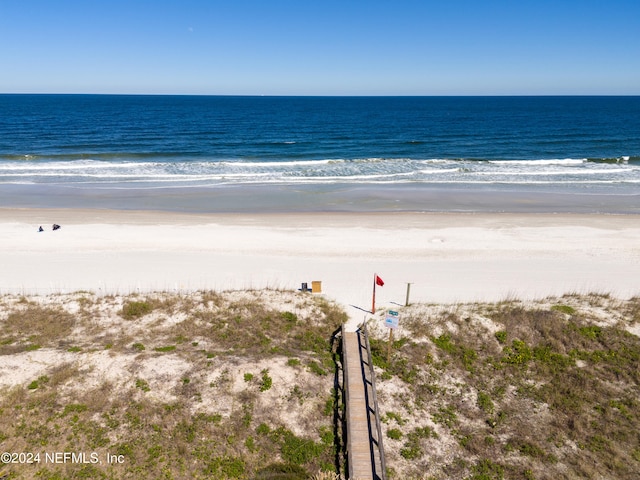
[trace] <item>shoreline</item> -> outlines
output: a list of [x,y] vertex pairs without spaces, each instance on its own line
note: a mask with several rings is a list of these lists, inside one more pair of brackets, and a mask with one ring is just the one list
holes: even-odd
[[[161,291],[272,289],[297,290],[303,282],[322,281],[322,294],[342,305],[353,320],[363,320],[371,306],[372,274],[377,273],[386,283],[376,291],[378,309],[404,304],[407,283],[411,283],[411,302],[448,303],[503,300],[510,297],[528,300],[572,293],[607,293],[624,299],[640,295],[637,272],[640,268],[640,225],[636,215],[472,213],[310,213],[197,214],[169,212],[80,209],[5,209],[0,209],[0,260],[5,273],[0,280],[0,293],[40,294],[63,293],[86,290],[104,294]],[[53,222],[63,226],[58,232],[50,230]],[[46,231],[36,232],[41,223]]]
[[101,185],[79,187],[56,185],[0,185],[0,204],[8,208],[47,208],[76,209],[80,204],[84,208],[100,210],[164,211],[175,213],[205,214],[312,213],[415,213],[419,212],[440,213],[557,213],[640,214],[640,193],[634,185],[584,186],[502,185],[382,184],[311,184],[299,185],[266,184],[262,185],[222,185],[207,187],[144,188],[120,188]]

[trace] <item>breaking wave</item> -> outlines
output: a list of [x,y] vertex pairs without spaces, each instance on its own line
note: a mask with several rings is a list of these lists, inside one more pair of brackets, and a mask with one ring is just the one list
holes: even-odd
[[268,183],[292,184],[301,183],[445,183],[460,184],[497,183],[518,185],[524,183],[602,184],[621,183],[637,184],[640,180],[640,158],[628,156],[598,159],[586,158],[544,159],[533,160],[527,159],[450,159],[444,158],[422,159],[373,157],[356,159],[329,158],[318,160],[292,160],[288,159],[270,160],[185,158],[185,155],[151,155],[111,154],[113,155],[39,157],[34,155],[8,156],[0,157],[0,183],[77,184],[134,186],[144,184],[148,186],[173,184],[177,186],[191,186]]

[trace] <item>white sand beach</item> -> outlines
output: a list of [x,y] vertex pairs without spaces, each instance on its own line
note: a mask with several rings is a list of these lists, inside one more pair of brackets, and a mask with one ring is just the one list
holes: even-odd
[[[272,311],[293,312],[305,331],[324,315],[312,296],[276,290],[297,290],[302,282],[322,281],[322,295],[341,304],[350,316],[349,329],[370,316],[374,273],[386,283],[377,289],[378,320],[382,309],[404,306],[407,285],[410,281],[412,307],[401,310],[404,319],[396,333],[401,338],[417,333],[422,350],[404,349],[401,360],[421,368],[432,367],[422,360],[428,354],[453,364],[427,336],[453,333],[463,325],[466,337],[485,336],[482,345],[497,345],[495,333],[508,330],[506,325],[486,314],[487,302],[519,299],[533,311],[552,312],[554,307],[572,308],[599,327],[616,325],[638,335],[637,314],[627,320],[629,309],[617,300],[640,295],[640,228],[637,215],[405,213],[219,214],[195,215],[143,211],[0,209],[0,294],[18,294],[3,297],[3,316],[30,305],[37,321],[39,304],[76,316],[78,320],[51,330],[59,336],[36,347],[6,335],[4,362],[0,370],[0,387],[19,387],[10,394],[42,398],[55,390],[60,405],[90,405],[88,411],[125,413],[127,402],[117,404],[115,398],[144,399],[143,406],[184,404],[184,415],[218,415],[223,426],[246,413],[244,399],[251,398],[252,435],[256,424],[283,425],[297,436],[312,436],[329,417],[317,414],[333,384],[332,376],[315,374],[304,359],[277,354],[257,357],[211,337],[211,325],[188,321],[192,314],[232,312],[236,305],[259,301]],[[393,440],[388,432],[399,424],[383,424],[387,464],[402,478],[443,471],[466,451],[455,432],[433,420],[443,403],[456,406],[461,428],[475,429],[486,424],[486,412],[478,407],[479,392],[496,376],[494,368],[476,384],[460,365],[428,372],[431,387],[442,393],[425,397],[398,376],[378,377],[377,394],[382,411],[402,415],[404,429],[431,427],[437,434],[419,459],[407,460],[401,452],[406,443]],[[532,405],[529,397],[509,393],[493,401],[510,413],[499,435],[509,439],[534,432],[545,440],[552,425],[561,429],[547,402]],[[153,291],[179,292],[181,307],[152,313],[132,321],[123,317],[125,297],[105,295]],[[584,454],[572,439],[554,447],[562,460],[552,465],[567,472],[589,463],[575,454]],[[3,445],[6,452],[28,446],[22,433],[13,433]],[[266,371],[271,382],[267,393],[258,389],[258,380],[248,384],[247,373],[257,376]],[[387,330],[380,322],[370,322],[372,336],[386,342]],[[194,290],[235,290],[205,302],[208,293],[190,295]],[[38,335],[46,335],[44,325],[59,325],[48,313],[40,316]],[[243,337],[259,323],[252,319],[228,337]],[[141,432],[120,426],[112,444]],[[612,298],[594,296],[558,299],[563,294],[611,293]],[[133,451],[117,469],[136,467]],[[49,295],[89,290],[97,295]],[[282,326],[262,323],[261,328],[284,330]],[[586,361],[578,360],[575,369],[588,368]],[[175,340],[184,327],[187,341]],[[13,418],[4,418],[6,432],[12,424]],[[475,344],[479,355],[491,352]],[[6,471],[28,471],[21,465]],[[227,331],[228,322],[215,327]],[[27,303],[19,295],[30,295]]]
[[[322,281],[322,294],[344,305],[353,321],[362,320],[370,308],[374,272],[386,283],[376,291],[378,309],[405,304],[407,283],[411,283],[410,301],[446,303],[501,300],[508,298],[532,299],[567,293],[608,293],[624,299],[640,294],[640,224],[637,216],[569,214],[506,214],[402,213],[221,214],[199,215],[141,211],[22,209],[0,209],[0,266],[0,293],[66,293],[83,290],[106,294],[158,290],[175,291],[253,289],[299,289],[302,282]],[[53,222],[63,227],[52,232]]]

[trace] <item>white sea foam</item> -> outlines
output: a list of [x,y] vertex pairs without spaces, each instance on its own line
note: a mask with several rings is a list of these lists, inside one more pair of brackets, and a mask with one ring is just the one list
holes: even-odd
[[143,168],[151,164],[144,162],[125,162],[121,163],[90,160],[74,160],[76,161],[60,162],[32,163],[27,164],[16,162],[12,162],[0,163],[0,172],[5,171],[20,170],[20,171],[71,170],[102,169],[120,169]]
[[634,184],[640,181],[640,167],[626,162],[600,162],[581,159],[499,160],[482,161],[472,160],[387,158],[372,157],[357,159],[343,159],[251,161],[247,160],[199,161],[178,160],[170,161],[109,161],[89,159],[62,161],[16,162],[0,162],[0,183],[83,184],[126,184],[134,186],[157,183],[165,187],[174,184],[184,186],[271,183],[291,184],[302,183],[403,183],[407,182],[461,184],[477,183],[524,184],[583,184],[588,180],[592,184],[613,182]]
[[488,163],[499,165],[517,165],[542,166],[551,165],[574,166],[581,165],[588,161],[585,159],[574,159],[569,158],[565,159],[549,159],[527,160],[489,160]]
[[334,159],[326,159],[322,160],[309,160],[287,161],[231,161],[198,163],[202,165],[211,165],[211,163],[232,167],[255,168],[262,168],[285,167],[308,166],[328,164],[333,163],[343,162],[346,160]]
[[446,169],[422,169],[418,170],[418,173],[429,175],[438,174],[444,174],[457,173],[462,171],[464,169],[458,168],[448,168]]
[[565,170],[552,170],[530,171],[488,171],[466,172],[470,174],[477,175],[512,176],[566,176],[595,175],[609,174],[616,175],[634,171],[637,169],[629,168],[624,169],[615,169],[579,170],[573,170],[568,172]]
[[461,161],[462,160],[446,159],[428,159],[424,160],[420,160],[419,163],[428,164],[437,164],[456,163],[460,163]]
[[[416,172],[407,172],[405,173],[379,174],[350,175],[349,177],[341,176],[327,176],[319,177],[323,180],[344,180],[346,177],[350,180],[379,179],[377,178],[391,178],[402,177],[415,176]],[[293,177],[297,180],[302,179],[317,180],[318,177],[307,177]]]

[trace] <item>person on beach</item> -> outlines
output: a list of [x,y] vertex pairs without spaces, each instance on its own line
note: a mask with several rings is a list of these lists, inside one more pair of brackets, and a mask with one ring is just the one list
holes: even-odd
[[53,224],[53,229],[54,231],[59,229],[61,228],[60,225],[56,224]]
[[39,226],[38,232],[43,232],[44,230],[42,226]]

